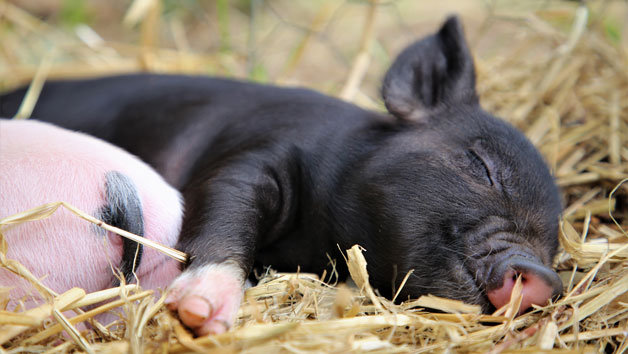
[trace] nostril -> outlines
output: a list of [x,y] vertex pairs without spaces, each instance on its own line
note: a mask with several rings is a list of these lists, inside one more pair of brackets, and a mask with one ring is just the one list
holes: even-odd
[[524,284],[529,283],[527,282],[532,281],[532,277],[528,274],[523,272],[515,272],[514,279],[516,280],[517,277],[521,277],[521,282]]

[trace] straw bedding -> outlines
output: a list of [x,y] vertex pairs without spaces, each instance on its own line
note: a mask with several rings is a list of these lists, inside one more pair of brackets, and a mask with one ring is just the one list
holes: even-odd
[[[516,124],[540,148],[554,172],[563,191],[565,208],[560,226],[561,249],[555,264],[565,284],[564,296],[555,303],[515,318],[518,299],[516,288],[509,306],[494,314],[482,315],[477,307],[450,300],[427,296],[397,305],[381,297],[370,287],[362,251],[358,246],[346,251],[347,259],[335,260],[348,263],[355,286],[342,285],[333,274],[266,274],[257,286],[248,289],[234,328],[226,334],[195,339],[163,305],[163,299],[132,284],[90,295],[77,288],[60,295],[41,290],[47,300],[38,308],[24,312],[0,311],[0,353],[35,352],[57,353],[72,352],[232,352],[354,352],[531,353],[625,353],[628,349],[628,154],[628,50],[594,25],[585,8],[568,7],[569,26],[560,31],[538,16],[526,17],[526,37],[477,62],[478,88],[484,108]],[[108,65],[76,65],[75,75],[134,70],[140,67],[179,72],[200,63],[218,68],[239,65],[236,59],[161,49],[127,51],[135,56],[109,55],[115,44],[101,43],[90,61],[109,61]],[[0,13],[15,30],[1,33],[3,44],[12,43],[18,52],[1,54],[2,60],[15,74],[1,83],[7,88],[25,79],[70,75],[64,62],[53,63],[42,54],[44,65],[21,62],[16,58],[25,45],[17,43],[24,33],[48,30],[49,24],[36,20],[16,6],[4,2]],[[370,39],[378,36],[371,26],[377,5],[365,6],[363,39],[348,71],[350,79],[335,86],[344,89],[331,92],[367,106],[375,102],[359,88],[373,51]],[[73,324],[112,308],[116,308],[122,319],[109,330],[93,322],[93,330],[79,332]],[[129,12],[127,22],[139,17],[144,49],[149,45],[156,10]],[[3,214],[0,227],[46,216],[60,204],[51,204],[11,218]],[[28,270],[4,256],[8,245],[3,241],[0,250],[1,266],[29,277]],[[111,302],[69,319],[62,312],[102,301],[110,298]],[[73,58],[85,58],[82,47],[68,46],[56,50],[73,51]],[[299,49],[283,74],[298,66]],[[426,312],[425,308],[439,309],[439,313]],[[302,49],[307,38],[301,38]]]

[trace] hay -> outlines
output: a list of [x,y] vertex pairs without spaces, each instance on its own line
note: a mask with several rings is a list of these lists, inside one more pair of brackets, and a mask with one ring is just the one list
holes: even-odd
[[[502,21],[524,34],[497,49],[495,54],[477,61],[479,94],[486,109],[514,123],[539,147],[556,175],[564,195],[565,209],[559,232],[562,247],[555,264],[565,284],[565,295],[559,301],[516,318],[518,298],[516,290],[510,303],[492,315],[480,314],[477,308],[460,302],[428,296],[398,305],[376,295],[369,282],[360,248],[346,250],[347,260],[356,288],[332,283],[333,275],[291,274],[268,273],[257,286],[247,290],[234,329],[224,334],[195,339],[163,305],[163,299],[132,285],[86,295],[75,289],[59,295],[40,285],[36,288],[49,300],[36,309],[17,313],[0,311],[0,352],[178,352],[350,352],[560,353],[628,352],[628,141],[628,50],[604,33],[602,6],[587,10],[556,1],[556,8],[527,12]],[[106,74],[142,70],[197,73],[211,72],[242,76],[248,73],[239,53],[197,54],[190,47],[198,41],[191,40],[175,19],[170,24],[176,31],[174,49],[159,47],[159,1],[135,1],[127,13],[126,24],[139,23],[141,34],[138,45],[78,39],[7,2],[0,3],[0,14],[15,30],[2,32],[0,40],[9,49],[0,51],[0,59],[6,71],[0,84],[6,88],[30,81],[38,71],[48,78]],[[369,66],[388,65],[377,37],[382,33],[374,23],[391,4],[371,2],[361,10],[359,46],[347,62],[352,63],[333,85],[318,85],[365,106],[382,108],[361,79]],[[325,29],[339,15],[336,7],[324,2],[313,10],[312,31],[299,35],[284,67],[267,73],[278,72],[276,81],[291,82],[307,69],[308,48],[319,48]],[[90,320],[94,329],[64,336],[61,331],[76,332],[76,324],[114,307],[122,312],[120,324],[105,328]],[[61,312],[105,300],[111,302],[66,320]],[[491,8],[480,31],[490,38],[491,23],[499,23],[499,11]],[[25,269],[5,258],[6,244],[0,250],[3,267],[11,268],[37,282]],[[567,31],[556,30],[554,18],[569,17]],[[247,24],[232,13],[220,26]],[[0,231],[10,222],[26,222],[30,217],[0,220]],[[55,52],[51,54],[44,43],[55,43]],[[50,54],[49,68],[39,63]],[[440,309],[442,313],[425,312],[425,307]],[[261,16],[250,23],[267,21]],[[34,51],[38,60],[28,60]]]

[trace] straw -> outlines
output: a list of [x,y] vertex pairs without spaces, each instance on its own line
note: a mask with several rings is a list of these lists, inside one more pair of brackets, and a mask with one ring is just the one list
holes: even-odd
[[[628,52],[624,41],[609,36],[615,13],[628,10],[623,2],[587,2],[585,7],[555,0],[537,9],[528,4],[512,10],[494,1],[483,14],[480,31],[474,31],[474,14],[462,14],[476,56],[477,88],[483,108],[517,126],[538,147],[554,173],[565,203],[558,232],[561,246],[554,265],[563,280],[566,293],[560,298],[521,316],[516,315],[521,298],[515,290],[510,302],[493,314],[481,314],[478,306],[428,295],[397,303],[378,295],[369,280],[364,252],[378,252],[358,246],[340,250],[347,259],[330,259],[330,264],[346,262],[354,285],[346,285],[335,272],[319,274],[267,272],[256,286],[247,289],[233,327],[228,333],[197,338],[163,304],[164,297],[131,284],[90,294],[75,288],[60,295],[47,288],[19,262],[5,257],[10,246],[3,237],[0,243],[0,266],[29,280],[44,300],[40,306],[30,310],[0,308],[0,352],[32,351],[54,353],[85,352],[151,352],[172,353],[215,351],[253,353],[271,352],[470,353],[628,353],[628,213]],[[333,91],[342,86],[339,97],[382,110],[378,84],[390,59],[404,44],[435,29],[438,3],[393,1],[343,2],[281,2],[281,6],[257,4],[253,22],[245,7],[223,1],[203,8],[199,3],[179,5],[153,0],[135,0],[125,11],[115,14],[122,35],[112,39],[98,22],[87,24],[101,38],[96,42],[77,37],[76,32],[28,13],[11,2],[0,2],[0,16],[10,30],[0,31],[0,75],[3,89],[33,82],[33,100],[27,100],[19,116],[28,117],[36,100],[36,89],[46,79],[90,76],[142,70],[199,74],[225,74],[244,77],[249,71],[247,56],[256,47],[254,65],[265,68],[268,82],[284,81]],[[60,207],[70,209],[76,217],[164,252],[183,262],[186,255],[107,225],[65,203],[55,202],[12,216],[0,215],[0,234],[11,231],[12,225],[48,217]],[[109,312],[119,319],[105,329],[94,316]],[[0,291],[0,305],[7,305],[6,290]],[[334,32],[335,24],[342,24],[343,30]],[[297,27],[299,35],[287,35]]]

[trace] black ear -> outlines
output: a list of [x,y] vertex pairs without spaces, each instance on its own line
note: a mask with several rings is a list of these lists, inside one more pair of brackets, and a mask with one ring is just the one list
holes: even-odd
[[397,58],[385,76],[382,89],[382,95],[386,106],[389,111],[400,119],[420,121],[424,120],[436,109],[440,107],[467,104],[474,104],[478,102],[475,90],[475,72],[472,58],[466,42],[461,24],[457,17],[453,16],[448,18],[438,32],[419,41],[406,48]]

